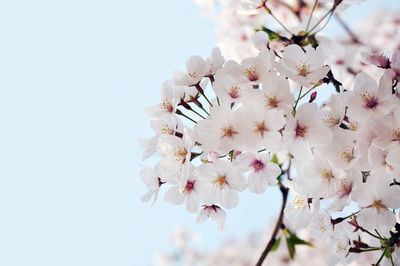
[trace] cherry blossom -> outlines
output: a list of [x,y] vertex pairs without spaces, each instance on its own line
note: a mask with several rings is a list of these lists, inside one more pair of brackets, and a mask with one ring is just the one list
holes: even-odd
[[248,177],[248,188],[252,193],[260,194],[264,192],[269,184],[277,184],[277,177],[281,174],[281,170],[277,164],[270,162],[272,157],[267,154],[263,154],[257,155],[250,153],[243,153],[238,155],[235,161],[244,171],[251,171]]
[[[320,35],[335,12],[359,1],[302,1],[300,6],[288,1],[263,1],[215,0],[202,3],[212,10],[216,3],[221,5],[221,11],[215,8],[216,20],[219,24],[217,42],[222,48],[214,48],[209,57],[192,56],[186,63],[186,70],[174,72],[172,80],[163,83],[160,103],[145,109],[155,133],[153,137],[140,141],[144,150],[143,160],[158,154],[162,158],[151,168],[145,166],[140,176],[148,191],[142,198],[143,201],[156,200],[159,193],[164,193],[164,200],[175,205],[185,204],[187,212],[198,212],[197,222],[203,222],[210,217],[216,221],[219,229],[224,230],[228,212],[239,204],[240,193],[246,189],[257,194],[267,193],[267,187],[279,190],[282,195],[279,215],[267,245],[254,250],[254,245],[247,243],[251,248],[237,249],[250,254],[237,261],[237,265],[262,265],[267,255],[281,259],[277,264],[293,260],[293,265],[310,264],[309,258],[301,260],[303,255],[295,252],[299,245],[310,251],[318,245],[324,247],[324,257],[311,262],[317,265],[396,265],[400,252],[400,222],[397,218],[400,206],[400,60],[398,26],[398,13],[390,11],[386,17],[380,13],[369,18],[371,22],[355,33],[347,27],[341,16],[337,16],[337,21],[342,24],[349,37],[330,37]],[[233,265],[238,255],[231,257],[221,252],[207,261],[199,257],[189,261],[189,265]]]
[[215,220],[218,225],[219,230],[223,231],[225,227],[226,221],[226,215],[225,211],[218,206],[216,205],[212,205],[208,206],[204,205],[197,218],[197,222],[201,223],[206,221],[206,220],[211,217],[214,221]]
[[243,175],[237,171],[232,163],[225,161],[219,160],[211,164],[204,164],[199,167],[199,179],[201,179],[203,200],[207,205],[218,204],[225,208],[229,209],[235,207],[238,203],[239,197],[238,192],[243,191],[246,187],[246,183]]
[[278,71],[282,74],[286,76],[294,81],[299,84],[305,87],[309,87],[314,85],[318,83],[328,72],[330,68],[328,66],[324,66],[324,62],[323,59],[324,57],[322,49],[318,47],[317,49],[311,48],[304,51],[300,46],[296,45],[290,45],[285,48],[283,55],[283,59],[276,64],[275,65]]

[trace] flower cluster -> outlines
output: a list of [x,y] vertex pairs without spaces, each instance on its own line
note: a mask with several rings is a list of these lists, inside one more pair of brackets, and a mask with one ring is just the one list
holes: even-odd
[[[334,243],[333,253],[328,260],[329,264],[350,263],[361,253],[371,252],[378,265],[381,261],[395,265],[400,249],[400,225],[395,221],[400,205],[400,97],[398,82],[400,78],[400,51],[395,51],[390,58],[379,54],[363,53],[363,59],[376,71],[373,76],[363,72],[356,74],[351,86],[342,84],[335,77],[336,70],[325,63],[329,50],[322,40],[316,37],[314,31],[323,20],[312,24],[312,15],[304,21],[302,35],[294,34],[288,38],[262,27],[267,39],[263,44],[279,38],[282,49],[274,49],[268,45],[259,45],[257,56],[244,58],[240,63],[233,60],[226,61],[217,47],[207,59],[194,55],[187,60],[185,71],[175,71],[172,78],[163,84],[160,103],[145,109],[156,135],[141,142],[145,150],[143,160],[158,152],[162,159],[152,168],[145,167],[141,176],[149,191],[142,199],[156,201],[160,188],[165,191],[164,200],[175,205],[185,204],[188,212],[198,213],[197,222],[203,222],[210,218],[214,219],[222,231],[225,227],[226,211],[238,205],[240,192],[246,190],[258,194],[265,192],[268,186],[278,186],[283,196],[282,211],[271,242],[281,228],[285,229],[287,246],[308,243],[296,237],[294,233],[305,228],[313,238],[324,239],[330,244]],[[327,101],[319,102],[317,95],[332,88],[337,89]],[[324,1],[332,4],[327,14],[331,16],[340,4],[353,1]],[[264,0],[255,9],[265,8],[272,15]],[[286,206],[289,190],[294,197]]]

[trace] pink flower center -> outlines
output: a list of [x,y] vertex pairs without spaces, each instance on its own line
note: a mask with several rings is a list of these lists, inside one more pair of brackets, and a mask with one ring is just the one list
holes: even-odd
[[163,124],[163,125],[160,130],[162,134],[165,134],[172,135],[176,132],[173,129],[169,128],[168,124]]
[[173,107],[170,102],[169,102],[167,98],[165,100],[161,101],[160,106],[160,108],[164,111],[171,113],[173,112]]
[[224,189],[228,184],[227,179],[226,181],[226,176],[224,175],[219,175],[216,177],[215,178],[213,182],[214,184],[215,185],[221,189]]
[[222,134],[221,138],[227,137],[232,138],[235,134],[239,134],[238,133],[233,127],[229,125],[230,126],[225,127],[220,130],[222,130]]
[[341,151],[336,153],[339,158],[347,163],[349,163],[355,158],[354,149],[354,148],[347,145],[345,146],[343,146]]
[[238,86],[235,86],[231,87],[231,88],[229,92],[230,97],[233,99],[235,99],[239,97],[240,95],[240,88]]
[[370,207],[374,207],[376,210],[379,215],[381,211],[387,209],[387,207],[383,204],[381,200],[375,200],[370,206]]
[[257,81],[259,78],[255,68],[248,68],[246,71],[246,75],[249,81]]
[[262,137],[264,137],[264,133],[269,130],[268,129],[265,125],[265,122],[263,121],[259,122],[255,122],[254,124],[254,128],[253,132],[255,133],[259,133]]
[[303,138],[305,137],[308,129],[308,127],[304,125],[302,125],[297,121],[295,130],[295,134],[296,138],[298,137]]
[[277,96],[270,96],[272,97],[265,95],[265,105],[269,106],[273,108],[275,108],[279,107],[279,100],[275,97]]
[[197,181],[193,180],[188,180],[186,183],[185,187],[183,191],[184,194],[187,195],[194,189],[195,182]]
[[393,133],[391,134],[392,136],[392,141],[400,141],[400,128],[396,129],[398,130],[393,130]]
[[378,104],[378,100],[375,96],[368,93],[364,93],[361,95],[366,107],[370,109],[374,109]]
[[260,160],[256,159],[251,162],[250,166],[253,167],[255,173],[259,173],[259,172],[263,171],[264,167],[265,169],[265,164]]
[[296,66],[298,73],[298,75],[305,77],[308,75],[310,67],[310,64],[304,62],[300,65]]
[[343,181],[340,186],[339,190],[340,194],[340,198],[342,198],[349,195],[351,193],[353,184],[345,181]]
[[173,158],[177,161],[182,161],[182,164],[184,164],[186,159],[187,151],[187,150],[181,147],[177,147],[174,152],[173,154]]

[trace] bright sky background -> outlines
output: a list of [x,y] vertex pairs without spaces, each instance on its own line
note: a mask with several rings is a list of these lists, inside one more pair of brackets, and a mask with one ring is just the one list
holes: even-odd
[[[212,221],[199,225],[195,223],[196,215],[188,214],[183,207],[170,206],[160,201],[153,207],[140,202],[140,197],[146,191],[139,177],[142,150],[137,147],[137,138],[153,136],[143,109],[147,106],[157,103],[162,82],[171,77],[172,70],[183,69],[186,59],[192,55],[208,56],[215,43],[212,21],[201,18],[199,9],[189,0],[150,1],[92,0],[44,1],[3,0],[0,5],[0,265],[10,266],[113,265],[151,265],[154,251],[168,247],[167,239],[174,225],[184,225],[203,234],[204,246],[216,246],[220,240],[229,236],[240,237],[250,231],[263,229],[270,218],[277,214],[280,203],[273,200],[280,197],[279,192],[271,189],[261,196],[243,193],[238,207],[228,212],[227,230],[221,234]],[[360,14],[371,13],[372,4],[400,7],[398,0],[371,1],[361,6],[361,11],[351,11],[348,17],[353,19]]]

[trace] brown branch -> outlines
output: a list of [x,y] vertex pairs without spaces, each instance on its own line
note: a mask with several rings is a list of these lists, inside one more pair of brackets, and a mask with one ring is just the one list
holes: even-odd
[[284,210],[286,205],[288,194],[289,188],[284,187],[281,183],[279,183],[279,187],[281,192],[282,192],[282,205],[279,217],[274,229],[273,233],[265,249],[262,253],[256,265],[257,266],[261,266],[271,249],[274,245],[276,241],[276,237],[280,229],[283,222]]
[[351,41],[356,44],[362,44],[360,40],[358,38],[353,32],[350,28],[341,17],[336,14],[335,13],[335,18],[347,33],[350,37]]

